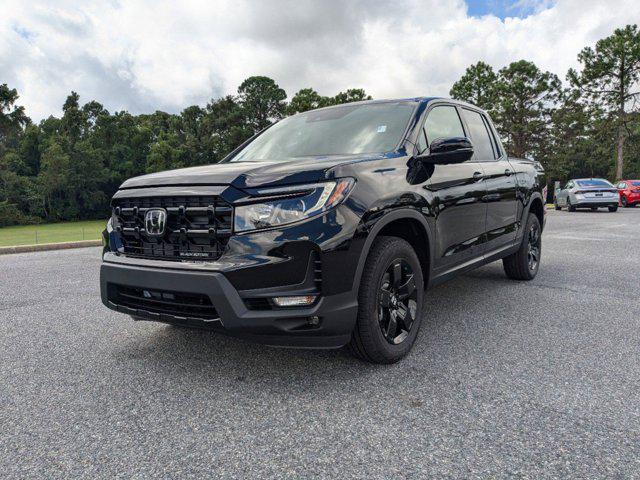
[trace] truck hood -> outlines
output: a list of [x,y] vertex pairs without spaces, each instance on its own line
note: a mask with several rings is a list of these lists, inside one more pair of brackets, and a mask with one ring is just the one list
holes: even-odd
[[390,155],[378,154],[359,155],[308,157],[283,161],[233,162],[186,168],[155,173],[132,178],[124,182],[120,188],[125,189],[162,186],[231,185],[239,189],[257,187],[313,182],[331,178],[330,169],[339,165],[358,161],[381,158]]

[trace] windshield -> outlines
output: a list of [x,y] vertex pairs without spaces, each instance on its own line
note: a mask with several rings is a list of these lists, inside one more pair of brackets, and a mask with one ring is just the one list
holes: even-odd
[[578,186],[583,187],[612,187],[613,185],[608,182],[608,181],[600,179],[591,179],[587,180],[579,180],[576,182]]
[[286,160],[299,157],[311,156],[342,155],[389,152],[394,150],[400,141],[413,112],[415,104],[408,102],[387,102],[371,104],[348,105],[327,109],[306,112],[284,119],[265,131],[229,161],[233,162],[270,160]]

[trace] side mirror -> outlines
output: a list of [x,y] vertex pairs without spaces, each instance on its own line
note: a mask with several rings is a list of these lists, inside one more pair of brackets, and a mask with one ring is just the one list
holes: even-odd
[[468,137],[451,137],[449,138],[438,138],[432,141],[429,148],[429,152],[418,156],[418,160],[432,164],[451,164],[462,163],[472,158],[474,152],[472,143]]

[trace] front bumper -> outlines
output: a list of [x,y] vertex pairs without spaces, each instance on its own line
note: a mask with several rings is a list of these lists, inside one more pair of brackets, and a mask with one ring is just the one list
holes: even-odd
[[[101,266],[100,278],[102,302],[108,307],[116,311],[130,315],[137,319],[149,320],[175,324],[213,326],[222,332],[261,343],[278,346],[313,348],[335,348],[343,346],[349,341],[357,313],[356,295],[351,291],[329,296],[321,296],[313,306],[306,308],[275,308],[267,310],[250,310],[240,294],[223,273],[212,271],[193,271],[156,268],[105,262]],[[169,292],[183,292],[187,294],[199,294],[208,297],[220,319],[209,319],[205,321],[199,318],[149,310],[143,306],[139,307],[121,304],[114,292],[114,286],[130,287]],[[255,296],[263,296],[269,289],[263,291],[251,290]],[[282,289],[278,289],[278,296],[283,295]]]

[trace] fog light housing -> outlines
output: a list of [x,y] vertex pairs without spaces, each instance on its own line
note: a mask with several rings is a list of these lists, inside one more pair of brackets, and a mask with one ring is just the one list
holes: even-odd
[[271,298],[274,304],[279,307],[300,307],[309,306],[313,304],[316,299],[316,295],[307,295],[305,296],[297,296],[277,297]]

